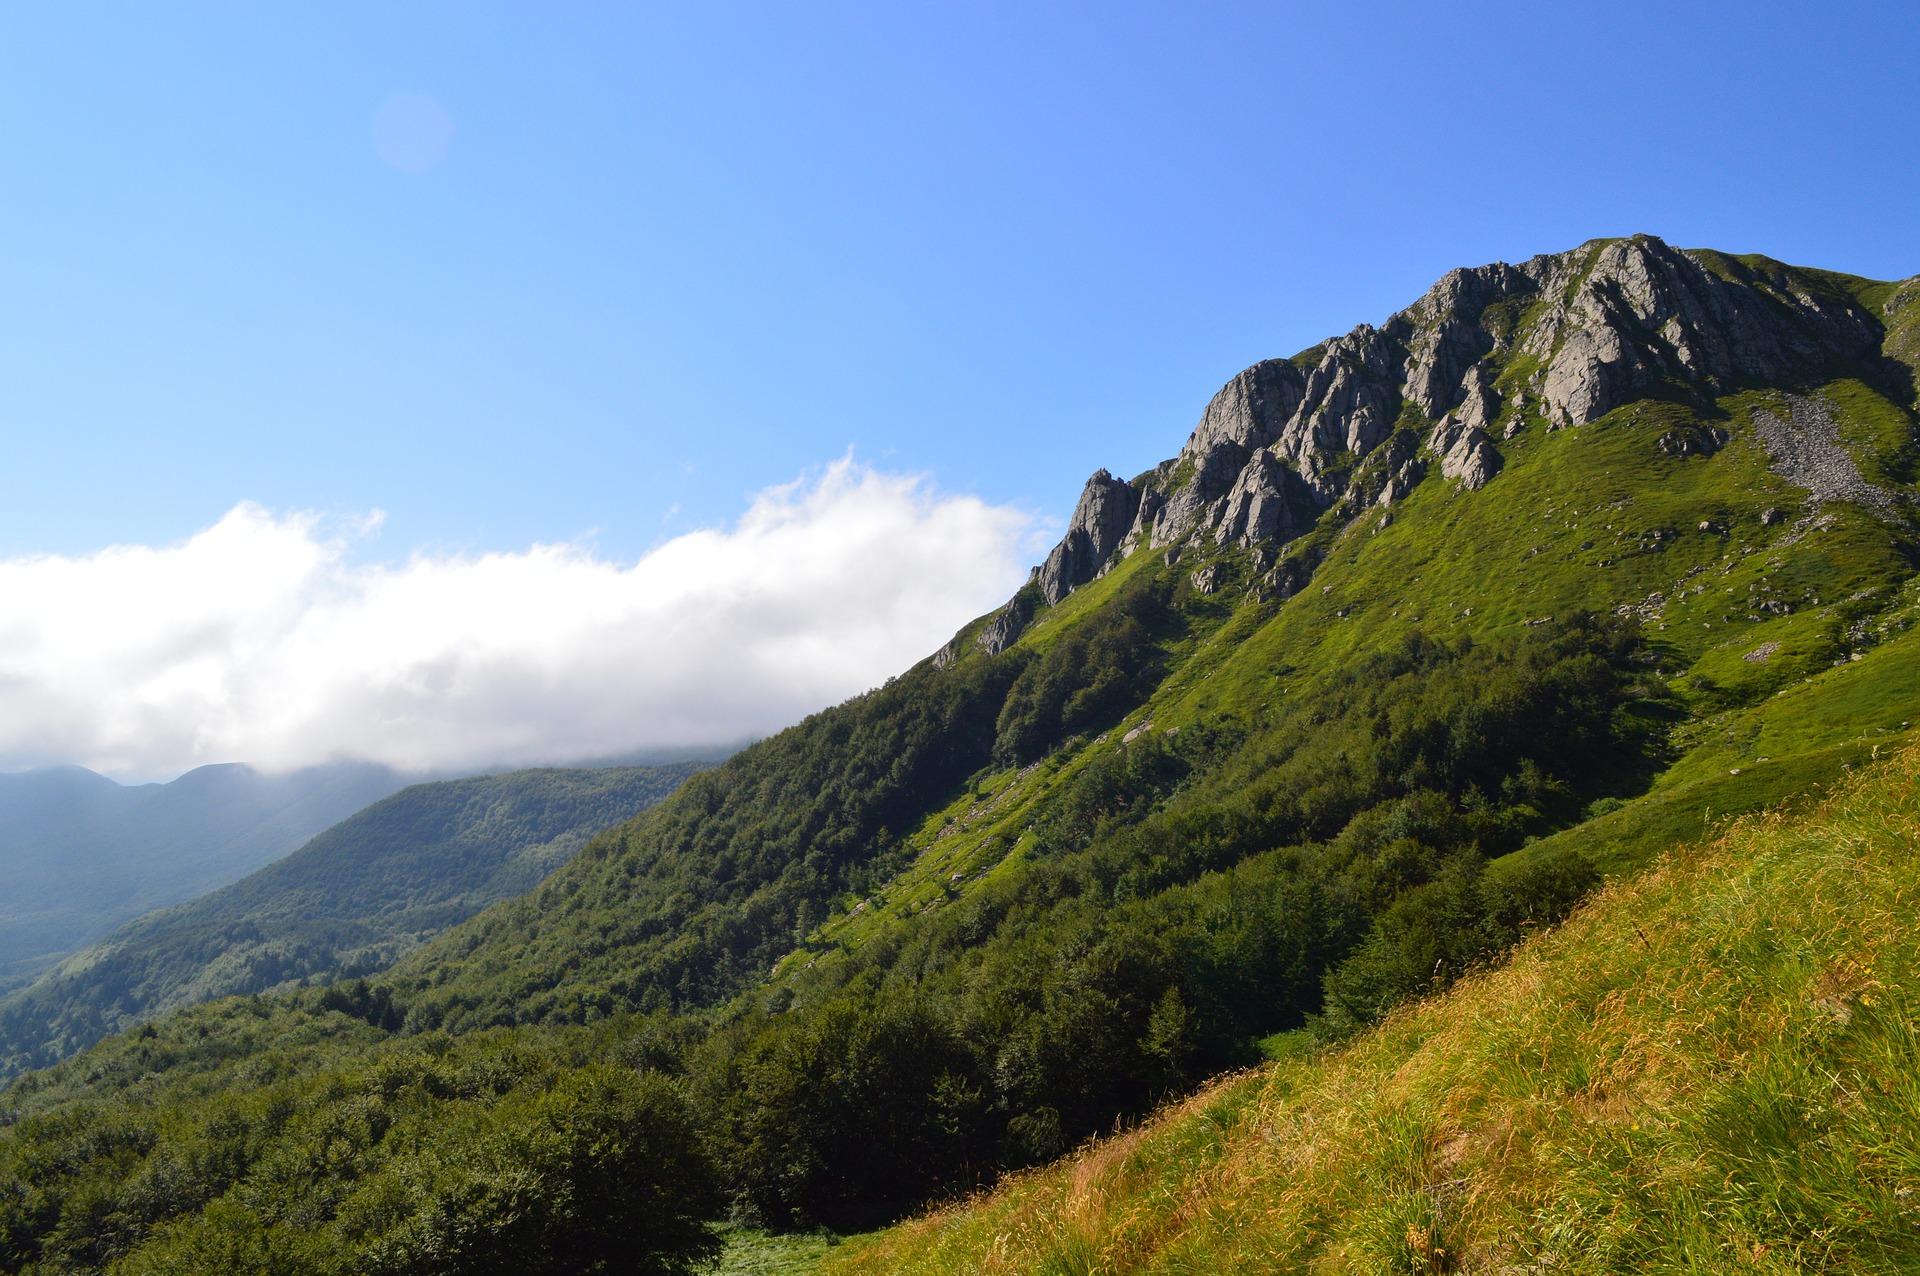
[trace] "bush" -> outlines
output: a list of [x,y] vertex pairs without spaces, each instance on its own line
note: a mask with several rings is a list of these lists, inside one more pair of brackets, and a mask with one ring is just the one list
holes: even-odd
[[677,1090],[662,1078],[599,1064],[567,1073],[552,1090],[499,1107],[456,1142],[437,1144],[389,1171],[408,1188],[405,1214],[394,1231],[369,1247],[368,1271],[413,1276],[644,1276],[697,1271],[719,1251],[718,1239],[704,1221],[718,1213],[720,1199],[712,1168],[701,1154],[695,1125]]

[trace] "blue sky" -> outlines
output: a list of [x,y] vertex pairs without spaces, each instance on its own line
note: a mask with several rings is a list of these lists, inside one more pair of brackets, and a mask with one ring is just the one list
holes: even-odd
[[[420,607],[381,572],[400,572],[422,592],[467,570],[455,615],[498,629],[482,559],[560,542],[615,573],[701,528],[744,600],[769,526],[877,581],[955,580],[879,640],[818,641],[865,655],[726,730],[762,729],[884,677],[1005,594],[1096,465],[1134,474],[1176,450],[1210,393],[1242,366],[1388,315],[1447,269],[1634,232],[1888,278],[1920,272],[1920,23],[1911,4],[626,4],[460,4],[41,5],[0,11],[0,566],[25,573],[19,593],[55,610],[26,677],[79,692],[134,661],[124,651],[73,664],[73,636],[148,624],[121,600],[122,569],[206,602],[138,635],[155,671],[140,696],[108,687],[95,719],[138,699],[157,728],[66,730],[86,714],[55,695],[0,741],[0,767],[72,759],[140,775],[229,756],[302,759],[360,747],[375,729],[275,737],[206,725],[290,712],[241,654],[344,625],[374,661]],[[472,634],[426,645],[389,683],[439,687]],[[659,739],[566,739],[561,720],[512,756],[546,756]],[[348,703],[360,669],[305,693],[315,706]],[[981,540],[969,562],[937,566],[957,527]],[[180,687],[218,684],[208,720],[193,719]],[[579,636],[607,632],[581,587],[572,621]],[[220,658],[160,659],[218,630]],[[820,586],[821,607],[842,615],[862,593]],[[709,584],[685,576],[657,599],[703,599]],[[525,711],[527,655],[499,713]],[[234,591],[282,602],[231,615]],[[345,593],[361,611],[308,623]],[[111,544],[159,557],[101,558]],[[769,688],[792,669],[767,656]]]
[[[388,514],[368,554],[402,555],[423,544],[481,551],[594,533],[605,553],[631,557],[671,532],[737,517],[748,494],[844,454],[1058,518],[1096,464],[1133,472],[1173,452],[1210,391],[1241,366],[1390,312],[1450,266],[1555,249],[1631,230],[1881,276],[1920,271],[1920,21],[1911,5],[530,5],[17,5],[0,20],[0,554],[63,552],[187,537],[245,498],[272,508]],[[455,127],[442,162],[412,175],[381,163],[373,117],[398,94],[431,95]]]

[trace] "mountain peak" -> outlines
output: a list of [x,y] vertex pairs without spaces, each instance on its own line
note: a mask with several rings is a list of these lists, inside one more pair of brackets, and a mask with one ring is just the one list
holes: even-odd
[[1038,598],[1014,599],[979,641],[990,652],[1011,644],[1038,604],[1052,605],[1141,547],[1264,545],[1277,552],[1312,529],[1328,511],[1398,502],[1435,468],[1443,480],[1471,490],[1492,482],[1504,462],[1497,442],[1529,429],[1558,430],[1585,425],[1648,395],[1669,394],[1703,402],[1746,385],[1790,386],[1819,379],[1836,365],[1886,372],[1900,354],[1888,332],[1897,297],[1877,309],[1824,275],[1761,258],[1676,249],[1654,235],[1588,241],[1571,251],[1448,271],[1416,301],[1377,326],[1364,323],[1297,358],[1263,360],[1237,374],[1211,399],[1178,455],[1128,484],[1098,470],[1083,492],[1065,535],[1038,570]]

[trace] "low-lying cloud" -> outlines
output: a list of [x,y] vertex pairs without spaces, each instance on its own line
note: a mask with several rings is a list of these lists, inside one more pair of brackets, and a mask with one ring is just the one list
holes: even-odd
[[678,535],[631,564],[606,560],[582,545],[539,545],[514,553],[415,556],[397,565],[357,564],[351,555],[364,530],[338,533],[317,518],[242,504],[184,544],[0,561],[0,770],[71,761],[113,773],[160,777],[219,760],[282,769],[351,756],[426,771],[590,758],[646,747],[724,743],[772,730],[880,682],[936,649],[960,625],[1006,598],[1020,581],[1033,530],[1026,514],[842,460],[811,479],[762,492],[733,527]]

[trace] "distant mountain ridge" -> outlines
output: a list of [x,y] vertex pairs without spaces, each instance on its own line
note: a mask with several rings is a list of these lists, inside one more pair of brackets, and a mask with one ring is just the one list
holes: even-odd
[[376,973],[435,934],[491,904],[528,890],[577,851],[594,831],[620,823],[659,801],[706,763],[687,762],[646,768],[542,769],[412,785],[361,810],[313,837],[299,850],[210,895],[144,916],[64,962],[0,1003],[0,1076],[51,1063],[109,1034],[171,1009],[225,996]]
[[272,776],[237,763],[200,767],[168,783],[127,786],[73,765],[0,776],[0,991],[19,986],[49,965],[142,914],[202,895],[285,855],[318,832],[418,778],[375,763],[340,762]]

